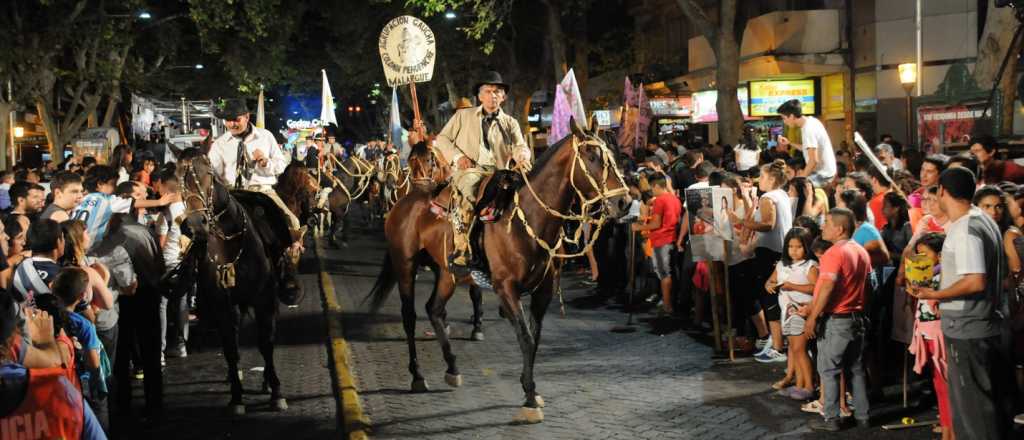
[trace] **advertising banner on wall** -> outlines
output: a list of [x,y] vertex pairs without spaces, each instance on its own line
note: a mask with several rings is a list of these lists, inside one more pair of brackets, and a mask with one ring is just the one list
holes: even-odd
[[[693,93],[692,98],[692,110],[691,117],[693,122],[700,123],[717,122],[718,118],[716,105],[718,93],[716,89],[707,91]],[[748,90],[745,86],[737,89],[737,95],[742,113],[745,117],[749,116],[748,110],[749,106]]]
[[792,99],[800,100],[803,114],[815,114],[815,88],[813,79],[805,80],[765,81],[751,81],[750,86],[750,116],[777,116],[777,109],[779,105]]
[[650,98],[650,105],[652,112],[655,117],[663,116],[676,117],[687,117],[691,115],[692,107],[692,97],[672,97]]
[[963,143],[969,139],[975,127],[975,123],[984,113],[985,103],[976,103],[951,106],[922,106],[917,109],[918,133],[920,139],[935,146]]
[[844,101],[845,97],[845,85],[842,73],[825,76],[821,82],[822,108],[822,112],[823,119],[843,119],[845,115]]

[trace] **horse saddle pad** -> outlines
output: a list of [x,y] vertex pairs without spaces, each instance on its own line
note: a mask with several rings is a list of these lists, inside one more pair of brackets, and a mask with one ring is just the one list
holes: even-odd
[[249,215],[252,223],[263,240],[265,244],[274,243],[280,243],[279,247],[282,251],[292,243],[291,235],[285,215],[274,201],[265,194],[259,192],[243,190],[232,190],[231,194],[245,209]]

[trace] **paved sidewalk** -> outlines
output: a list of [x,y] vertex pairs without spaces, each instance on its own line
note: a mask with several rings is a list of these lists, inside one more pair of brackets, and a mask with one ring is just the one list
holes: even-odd
[[545,320],[534,378],[547,404],[544,423],[530,426],[508,425],[524,399],[519,381],[521,359],[512,326],[498,317],[495,298],[484,296],[486,342],[469,341],[471,306],[466,289],[459,288],[449,305],[454,351],[466,384],[455,390],[444,384],[444,364],[438,343],[425,332],[431,328],[423,310],[434,275],[428,271],[419,273],[417,285],[417,345],[422,371],[432,390],[428,393],[411,395],[407,350],[401,323],[398,293],[394,290],[378,316],[368,316],[360,303],[375,282],[383,257],[383,237],[379,232],[365,231],[347,249],[326,251],[323,263],[333,278],[363,408],[371,423],[372,438],[577,439],[633,438],[670,439],[847,438],[922,439],[931,438],[928,428],[890,432],[877,428],[826,435],[814,435],[805,427],[811,416],[800,412],[795,402],[773,395],[767,384],[783,375],[784,363],[767,366],[750,362],[717,366],[711,359],[711,349],[681,332],[655,336],[643,322],[633,334],[612,333],[608,329],[625,321],[623,313],[605,308],[581,309],[568,304],[584,294],[570,276],[564,282],[568,317],[559,317],[557,298]]

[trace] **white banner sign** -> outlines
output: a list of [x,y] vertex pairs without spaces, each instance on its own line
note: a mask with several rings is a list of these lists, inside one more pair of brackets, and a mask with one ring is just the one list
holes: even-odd
[[411,16],[400,16],[388,22],[382,30],[379,41],[379,50],[386,78],[389,86],[394,87],[415,82],[426,82],[431,80],[436,56],[436,41],[433,33],[426,23],[419,19]]

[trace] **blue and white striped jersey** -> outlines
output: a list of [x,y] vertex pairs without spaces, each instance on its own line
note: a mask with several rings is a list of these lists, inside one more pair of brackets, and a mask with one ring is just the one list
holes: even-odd
[[130,212],[134,200],[130,198],[125,198],[99,192],[94,192],[85,196],[82,201],[71,213],[70,217],[74,220],[81,220],[86,223],[88,233],[94,246],[101,241],[104,236],[111,217],[116,213],[126,213]]

